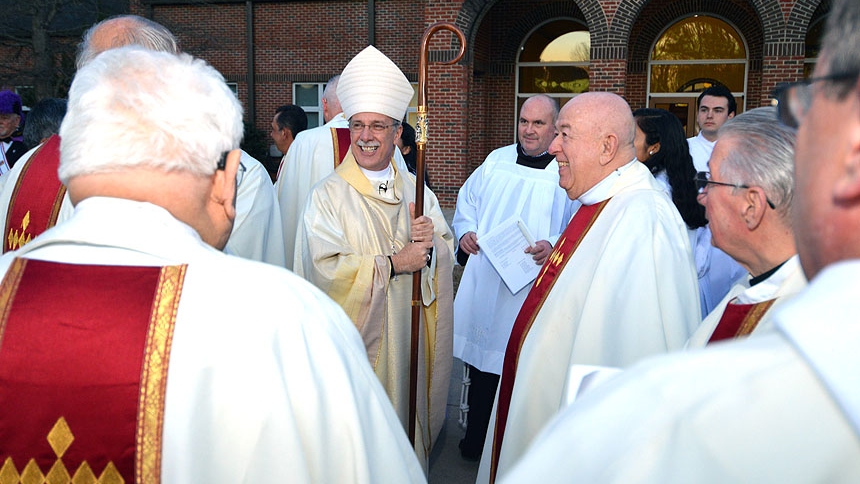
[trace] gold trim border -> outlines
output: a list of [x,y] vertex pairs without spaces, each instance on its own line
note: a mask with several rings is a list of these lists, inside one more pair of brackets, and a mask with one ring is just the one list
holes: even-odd
[[142,371],[138,410],[138,419],[136,443],[135,480],[140,483],[160,483],[161,458],[164,410],[168,366],[177,312],[187,267],[187,265],[162,267],[155,294],[147,337]]
[[21,258],[14,258],[0,285],[0,315],[0,348],[2,348],[3,337],[9,314],[11,310],[11,304],[17,291],[27,263],[27,259]]

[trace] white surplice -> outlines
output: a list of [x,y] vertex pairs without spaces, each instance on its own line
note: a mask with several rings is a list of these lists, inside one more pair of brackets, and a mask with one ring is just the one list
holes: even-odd
[[[556,280],[520,349],[510,407],[496,476],[502,477],[524,453],[541,428],[561,409],[567,399],[570,368],[575,364],[626,367],[648,356],[682,348],[700,320],[697,280],[686,226],[669,198],[644,165],[634,160],[613,173],[579,198],[583,204],[590,205],[611,198]],[[496,410],[494,409],[483,452],[478,481],[488,481]]]
[[[225,249],[230,254],[245,258],[269,263],[281,267],[285,267],[280,215],[275,192],[267,172],[261,163],[243,151],[240,159],[246,169],[243,180],[237,189],[236,216],[229,240]],[[10,171],[0,178],[0,221],[4,228],[3,235],[8,233],[5,223],[13,193],[23,167],[38,147],[24,154]],[[57,224],[69,219],[75,210],[66,192],[57,219]]]
[[800,264],[798,255],[794,255],[781,267],[769,277],[752,287],[749,286],[749,277],[743,279],[734,286],[719,304],[703,321],[690,338],[686,345],[688,349],[697,348],[705,346],[717,327],[726,307],[730,302],[736,304],[753,304],[775,299],[774,303],[762,317],[752,333],[766,331],[771,329],[770,319],[774,311],[796,294],[806,287],[807,283]]
[[709,172],[708,162],[715,145],[716,141],[710,141],[705,138],[701,131],[696,135],[698,136],[687,138],[690,154],[693,159],[694,166],[697,172]]
[[[687,229],[693,251],[699,285],[700,307],[703,316],[707,315],[715,308],[736,282],[747,274],[746,270],[726,253],[712,244],[712,235],[708,225],[694,229]],[[665,170],[656,174],[655,178],[664,188],[671,198],[672,191]]]
[[648,360],[585,394],[548,425],[518,466],[505,476],[504,483],[537,482],[663,483],[792,482],[860,483],[860,386],[856,385],[860,367],[860,324],[856,321],[860,310],[860,259],[834,264],[822,271],[805,290],[775,312],[773,331],[696,350]]
[[205,244],[195,231],[156,205],[113,198],[89,198],[79,203],[72,218],[0,260],[0,271],[5,272],[14,256],[67,263],[154,266],[188,264],[177,312],[166,387],[162,459],[162,483],[398,482],[424,482],[424,476],[387,397],[367,361],[361,339],[342,310],[318,290],[285,269],[226,255]]
[[[555,242],[565,227],[578,203],[570,200],[565,192],[558,184],[558,163],[553,160],[544,169],[536,169],[517,164],[517,145],[513,144],[493,151],[469,177],[459,192],[453,226],[457,241],[470,230],[480,236],[514,215],[519,215],[535,239]],[[454,303],[454,356],[485,372],[500,374],[506,346],[515,319],[532,284],[515,294],[509,290],[482,250],[471,256],[463,272]]]
[[228,253],[249,259],[261,261],[281,267],[286,267],[280,210],[277,199],[277,194],[266,169],[259,161],[242,151],[240,160],[246,169],[242,182],[237,189],[236,212],[233,229],[225,249]]

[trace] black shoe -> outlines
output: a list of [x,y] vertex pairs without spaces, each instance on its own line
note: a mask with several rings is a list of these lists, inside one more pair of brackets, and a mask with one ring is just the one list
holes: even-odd
[[466,444],[465,439],[461,439],[458,446],[460,450],[461,457],[465,460],[471,462],[476,462],[480,460],[482,453],[482,449],[476,450],[470,449]]

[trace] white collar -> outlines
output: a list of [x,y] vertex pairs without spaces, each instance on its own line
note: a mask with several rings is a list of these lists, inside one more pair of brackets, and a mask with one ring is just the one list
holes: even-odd
[[578,200],[584,205],[591,205],[605,200],[610,197],[611,190],[618,178],[635,163],[641,163],[635,159],[622,166],[614,170],[594,186],[579,197]]

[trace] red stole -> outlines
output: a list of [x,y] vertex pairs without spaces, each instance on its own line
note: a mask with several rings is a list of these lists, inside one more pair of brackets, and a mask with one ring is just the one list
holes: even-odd
[[30,157],[20,174],[13,192],[7,212],[3,248],[4,253],[19,248],[55,224],[66,189],[59,180],[58,176],[60,137],[54,134]]
[[17,475],[46,476],[45,482],[69,482],[70,475],[78,482],[108,482],[147,483],[160,481],[162,429],[168,363],[177,307],[185,274],[185,266],[143,267],[74,265],[15,258],[0,287],[0,409],[0,475]]
[[347,128],[330,128],[332,135],[332,142],[334,150],[333,165],[335,169],[342,163],[350,149],[351,141],[350,130]]
[[770,308],[776,299],[772,299],[766,301],[754,304],[732,304],[730,303],[726,306],[718,324],[707,344],[722,340],[734,338],[750,334],[755,328],[763,316]]
[[499,458],[514,385],[519,354],[531,327],[543,304],[560,274],[610,199],[596,204],[581,206],[570,222],[540,271],[515,321],[506,349],[499,389],[491,464],[490,483],[495,481]]

